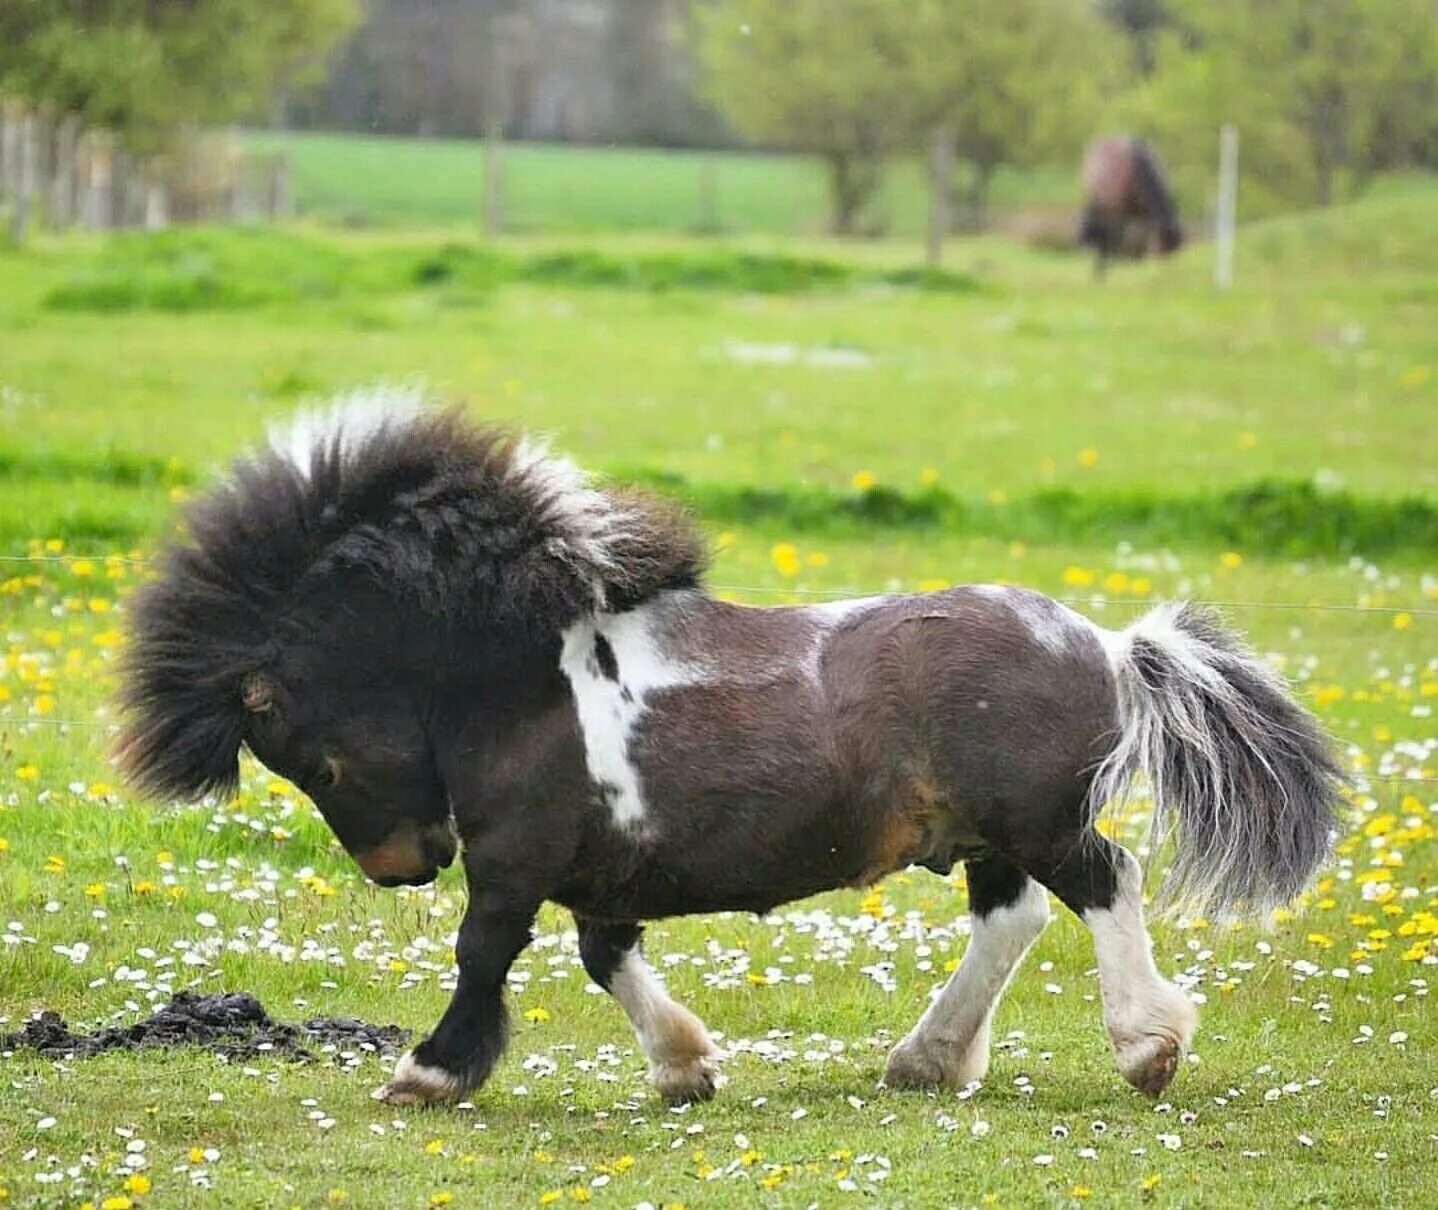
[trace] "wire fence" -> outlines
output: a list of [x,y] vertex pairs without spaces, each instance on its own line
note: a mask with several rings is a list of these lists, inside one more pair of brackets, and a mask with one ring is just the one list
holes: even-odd
[[[1203,603],[1220,608],[1281,611],[1304,611],[1392,616],[1402,614],[1412,617],[1438,617],[1438,609],[1418,604],[1388,605],[1370,605],[1316,602],[1231,600],[1204,598]],[[839,586],[824,589],[781,585],[769,586],[711,583],[707,586],[711,591],[769,598],[789,596],[811,597],[817,600],[841,600],[856,597],[895,595],[914,590],[890,587]],[[156,560],[134,556],[67,554],[54,553],[31,555],[0,555],[0,563],[17,564],[85,562],[150,567]],[[1147,599],[1096,594],[1074,595],[1053,595],[1053,599],[1071,605],[1144,607],[1150,603]]]

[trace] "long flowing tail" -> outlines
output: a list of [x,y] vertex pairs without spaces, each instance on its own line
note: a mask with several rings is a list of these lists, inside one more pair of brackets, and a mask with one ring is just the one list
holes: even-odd
[[1123,632],[1104,632],[1117,685],[1120,721],[1116,745],[1097,772],[1089,800],[1095,817],[1106,803],[1130,797],[1140,774],[1155,802],[1154,839],[1175,838],[1175,853],[1162,889],[1163,905],[1193,913],[1259,913],[1289,901],[1304,888],[1328,853],[1337,823],[1343,778],[1324,732],[1310,713],[1294,699],[1284,681],[1208,611],[1189,604],[1160,606]]

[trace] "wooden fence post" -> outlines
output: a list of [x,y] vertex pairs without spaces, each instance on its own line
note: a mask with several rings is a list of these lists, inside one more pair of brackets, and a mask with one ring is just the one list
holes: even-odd
[[1233,273],[1239,138],[1237,127],[1230,123],[1222,127],[1220,139],[1220,158],[1216,237],[1215,283],[1219,289],[1229,289],[1233,283]]
[[27,236],[32,214],[36,184],[36,135],[34,116],[25,111],[21,117],[18,127],[17,154],[15,165],[14,205],[11,217],[11,241],[17,245],[23,244]]
[[483,223],[486,234],[493,236],[503,233],[505,218],[504,213],[505,205],[503,139],[502,123],[496,119],[491,119],[486,127],[484,142],[484,188]]
[[948,124],[942,124],[933,131],[929,159],[930,208],[926,245],[926,264],[936,268],[941,266],[944,240],[953,226],[953,207],[954,135]]

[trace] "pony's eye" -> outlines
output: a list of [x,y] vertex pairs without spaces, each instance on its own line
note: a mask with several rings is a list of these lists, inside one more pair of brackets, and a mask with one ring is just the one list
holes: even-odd
[[342,769],[340,762],[332,756],[326,756],[317,776],[318,783],[325,788],[332,788],[340,783]]

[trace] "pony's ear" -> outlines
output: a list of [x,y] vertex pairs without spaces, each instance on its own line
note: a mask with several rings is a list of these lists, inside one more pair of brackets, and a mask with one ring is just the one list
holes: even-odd
[[245,678],[242,684],[241,697],[244,708],[252,713],[266,713],[275,707],[275,689],[274,682],[262,673],[252,673]]

